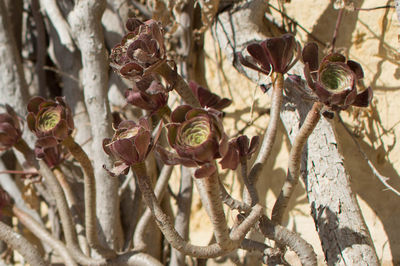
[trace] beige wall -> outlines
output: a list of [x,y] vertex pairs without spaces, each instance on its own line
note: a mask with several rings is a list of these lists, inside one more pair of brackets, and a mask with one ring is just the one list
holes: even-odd
[[[373,11],[348,12],[344,15],[336,47],[363,65],[365,73],[365,84],[374,87],[374,98],[372,106],[364,110],[356,110],[352,109],[341,113],[349,127],[360,132],[359,142],[367,155],[380,173],[391,178],[389,182],[400,191],[400,179],[398,169],[400,169],[400,142],[396,139],[400,134],[400,88],[399,45],[398,36],[400,32],[399,23],[394,9],[382,9]],[[356,146],[340,124],[335,124],[342,154],[348,171],[352,178],[352,184],[373,239],[378,256],[384,265],[391,265],[392,259],[399,265],[400,261],[400,197],[387,190],[374,175],[358,151]],[[269,106],[269,99],[253,84],[231,67],[229,62],[223,61],[222,67],[218,64],[221,60],[217,46],[208,33],[206,46],[207,58],[207,79],[210,89],[226,97],[233,95],[234,103],[227,111],[226,125],[227,133],[232,136],[250,122],[255,123],[243,132],[248,135],[261,134],[268,121],[268,114],[259,115]],[[329,43],[336,23],[337,12],[327,0],[293,0],[286,6],[286,13],[324,42]],[[286,175],[287,156],[290,145],[281,125],[271,159],[266,166],[264,174],[269,177],[261,180],[258,187],[260,194],[265,200],[267,210],[271,211],[275,198]],[[323,254],[310,212],[303,184],[297,187],[297,193],[291,201],[290,212],[285,222],[287,227],[298,232],[313,245],[323,264]],[[211,237],[210,226],[202,211],[193,213],[191,228],[196,242],[206,244]],[[228,175],[224,183],[232,187],[235,196],[239,197],[241,184],[237,176]],[[364,8],[393,4],[393,1],[383,1],[365,0],[357,1]],[[298,28],[297,39],[303,43],[310,40],[302,30]],[[193,208],[200,209],[199,201],[195,198]],[[272,5],[277,6],[276,1],[271,1]],[[292,263],[298,263],[295,258]],[[272,13],[278,18],[277,13]]]

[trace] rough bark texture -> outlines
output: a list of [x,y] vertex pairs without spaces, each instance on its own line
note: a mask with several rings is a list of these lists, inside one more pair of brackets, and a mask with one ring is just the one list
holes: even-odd
[[11,227],[8,226],[2,222],[0,222],[0,239],[4,241],[8,244],[10,248],[15,250],[19,252],[31,265],[35,265],[42,266],[47,265],[41,255],[38,251],[27,239],[13,231]]
[[[307,157],[303,158],[302,171],[313,216],[327,261],[329,265],[359,265],[363,264],[378,265],[376,253],[355,197],[350,188],[349,177],[344,168],[342,156],[338,152],[335,135],[328,120],[322,119],[308,141]],[[249,41],[262,40],[279,32],[263,17],[267,7],[264,2],[256,0],[249,3],[233,12],[225,12],[219,15],[215,25],[216,31],[215,35],[228,58],[235,64],[234,53],[242,50]],[[291,141],[297,133],[302,121],[310,108],[311,104],[306,102],[294,93],[294,89],[286,95],[281,113],[281,118]],[[260,80],[260,75],[236,65],[237,68],[255,82],[260,83],[266,80]],[[298,75],[302,75],[302,67],[300,63],[295,66]]]
[[101,226],[101,230],[110,246],[114,247],[118,250],[122,245],[122,229],[120,219],[118,191],[118,179],[110,178],[102,167],[103,164],[110,165],[111,163],[110,158],[104,153],[101,145],[98,144],[111,135],[111,121],[109,105],[107,98],[108,71],[108,62],[101,25],[101,17],[105,9],[106,1],[78,1],[73,11],[69,14],[68,19],[69,23],[74,34],[81,52],[83,69],[82,70],[82,81],[84,89],[84,97],[89,116],[92,129],[93,142],[91,159],[93,159],[96,179],[96,205],[98,220]]
[[27,84],[24,78],[22,65],[14,38],[11,29],[11,24],[8,19],[6,8],[3,1],[0,1],[0,78],[0,96],[1,94],[0,104],[4,104],[6,103],[13,107],[18,114],[25,115],[26,111],[26,105],[28,97],[29,97]]

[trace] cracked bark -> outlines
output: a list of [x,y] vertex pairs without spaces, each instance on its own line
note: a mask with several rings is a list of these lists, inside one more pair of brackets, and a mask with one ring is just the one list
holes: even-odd
[[[343,160],[337,148],[337,143],[332,126],[326,119],[321,119],[313,133],[309,139],[306,154],[302,155],[301,174],[306,186],[307,194],[312,211],[312,215],[321,241],[328,265],[358,265],[362,264],[373,265],[378,265],[375,249],[364,221],[357,201],[350,187],[350,178],[344,167]],[[221,13],[215,23],[215,36],[228,58],[235,66],[234,53],[243,50],[246,44],[255,40],[260,40],[279,34],[279,30],[264,18],[267,7],[263,0],[255,0],[228,12]],[[281,112],[281,118],[291,142],[294,139],[302,122],[310,108],[311,103],[306,102],[297,94],[295,89],[286,90],[286,94]],[[247,70],[236,64],[236,68],[243,72],[254,82],[261,83],[260,76],[251,71]],[[302,64],[298,62],[292,72],[302,76]],[[286,81],[286,88],[290,84]]]

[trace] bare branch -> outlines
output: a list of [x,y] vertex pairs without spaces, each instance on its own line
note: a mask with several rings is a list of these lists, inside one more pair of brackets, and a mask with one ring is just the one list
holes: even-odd
[[63,259],[65,264],[69,266],[73,266],[78,265],[73,259],[69,253],[67,248],[61,241],[57,239],[48,232],[37,222],[28,214],[22,210],[15,206],[14,205],[12,209],[14,214],[25,227],[31,231],[31,232],[45,243],[52,247]]
[[5,242],[13,249],[17,251],[32,265],[44,266],[48,264],[43,260],[41,255],[37,249],[25,238],[21,235],[13,231],[11,227],[0,221],[0,239]]
[[107,96],[108,74],[108,62],[101,25],[101,17],[104,11],[106,4],[105,0],[97,1],[92,0],[88,1],[77,1],[75,6],[68,17],[68,21],[71,27],[73,36],[77,40],[77,44],[81,51],[83,68],[82,75],[85,101],[90,119],[93,139],[91,159],[93,160],[96,180],[96,211],[100,225],[108,244],[113,248],[117,250],[121,248],[123,244],[122,229],[120,218],[118,191],[118,180],[109,177],[105,170],[102,168],[103,164],[111,165],[111,159],[103,152],[101,144],[104,138],[111,136],[111,118],[109,104]]

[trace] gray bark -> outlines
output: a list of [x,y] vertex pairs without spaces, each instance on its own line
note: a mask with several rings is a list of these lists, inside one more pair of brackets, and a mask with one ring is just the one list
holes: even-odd
[[84,89],[84,97],[90,120],[93,138],[92,153],[91,159],[93,160],[96,179],[96,192],[97,196],[96,203],[97,216],[103,233],[109,246],[113,247],[117,250],[122,247],[122,228],[120,218],[118,191],[119,181],[110,177],[102,167],[105,163],[108,167],[112,163],[110,159],[104,152],[101,144],[104,138],[110,137],[112,133],[111,120],[109,104],[107,97],[108,73],[108,64],[107,53],[105,49],[103,33],[101,26],[101,17],[104,11],[106,3],[105,1],[78,1],[72,12],[68,15],[68,20],[74,36],[81,51],[83,69],[82,70],[82,81]]
[[[332,126],[326,119],[321,119],[309,140],[305,155],[302,161],[302,175],[305,183],[314,221],[318,232],[327,261],[329,265],[378,265],[376,253],[356,199],[350,188],[350,178],[344,167],[343,160],[337,149],[337,143]],[[265,19],[266,6],[264,1],[256,0],[246,4],[232,12],[225,12],[219,15],[215,27],[215,36],[223,50],[239,71],[243,72],[253,81],[257,83],[266,83],[259,74],[242,67],[234,60],[235,52],[242,51],[249,42],[256,40],[263,40],[267,37],[276,36],[279,31]],[[297,132],[312,103],[304,101],[292,87],[286,94],[281,112],[281,118],[291,142]],[[293,70],[302,75],[302,66],[299,62]]]

